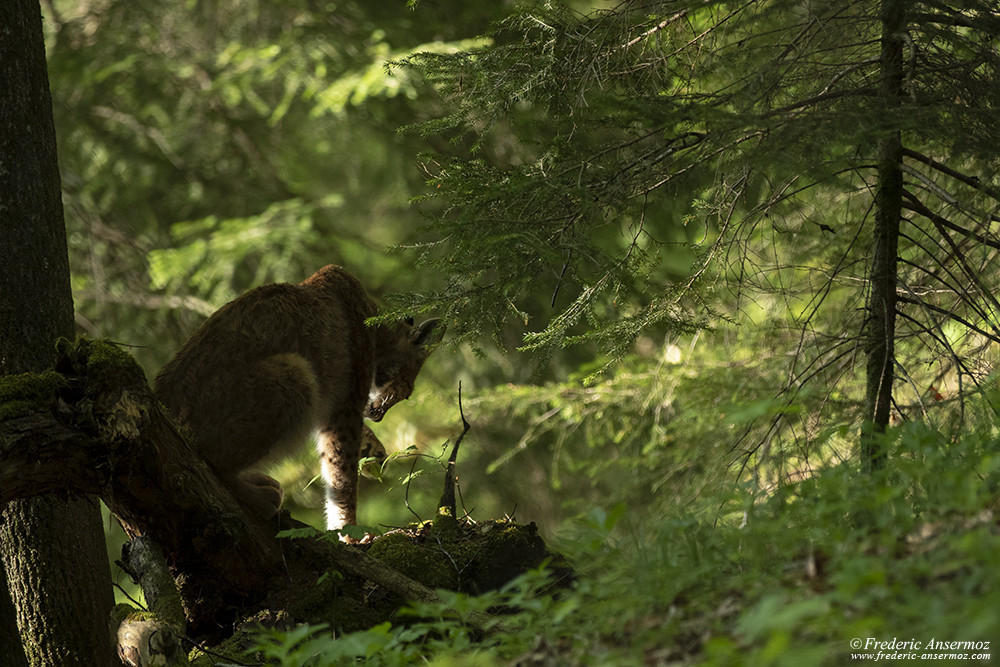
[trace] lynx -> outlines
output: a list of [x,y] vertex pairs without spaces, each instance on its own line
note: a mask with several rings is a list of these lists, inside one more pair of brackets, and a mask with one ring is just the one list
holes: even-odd
[[379,421],[394,404],[409,397],[417,375],[429,353],[429,346],[441,340],[443,329],[435,318],[414,327],[412,321],[366,326],[365,320],[377,314],[376,306],[359,282],[339,266],[327,265],[299,284],[269,284],[248,292],[215,312],[156,376],[153,390],[175,419],[190,430],[196,448],[220,478],[250,510],[265,517],[275,514],[282,499],[279,483],[267,476],[247,469],[263,460],[286,455],[315,432],[326,491],[327,528],[333,530],[356,522],[358,463],[363,447],[374,457],[384,456],[384,448],[363,420]]

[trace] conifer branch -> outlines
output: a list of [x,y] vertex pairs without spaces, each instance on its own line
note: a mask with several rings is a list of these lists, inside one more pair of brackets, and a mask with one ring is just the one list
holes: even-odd
[[[964,253],[951,237],[947,230],[955,228],[956,226],[940,216],[929,217],[925,215],[935,226],[950,249],[955,259],[959,264],[965,276],[969,279],[970,283],[976,286],[980,294],[993,307],[992,320],[996,321],[996,316],[1000,314],[1000,303],[992,293],[983,283],[979,273],[970,266]],[[924,206],[912,194],[904,190],[904,198],[916,200],[919,205]],[[985,243],[993,247],[998,247],[992,243]]]
[[619,47],[622,50],[626,50],[646,38],[662,30],[668,26],[688,15],[688,10],[682,10],[661,21],[651,28],[648,29]]

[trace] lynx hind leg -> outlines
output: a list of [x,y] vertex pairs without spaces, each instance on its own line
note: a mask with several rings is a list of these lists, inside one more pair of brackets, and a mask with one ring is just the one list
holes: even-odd
[[277,514],[281,506],[284,494],[282,488],[277,480],[263,473],[255,471],[247,471],[236,476],[232,476],[223,480],[234,493],[239,501],[249,509],[252,514],[262,519],[271,519]]
[[[303,445],[314,431],[318,422],[319,384],[312,365],[299,354],[275,354],[260,363],[261,378],[265,387],[264,391],[266,408],[262,411],[271,428],[261,430],[268,431],[267,436],[272,442],[267,451],[268,455],[284,455]],[[249,426],[255,424],[252,415],[247,421]]]
[[320,432],[317,442],[317,447],[321,461],[321,469],[326,488],[326,517],[328,530],[337,530],[347,525],[356,525],[357,490],[358,482],[358,464],[364,425],[360,419],[345,419],[343,422]]
[[268,457],[277,458],[305,445],[318,422],[319,388],[314,370],[307,360],[297,354],[277,354],[242,367],[239,373],[232,372],[213,378],[214,382],[206,387],[197,407],[192,407],[189,423],[199,451],[220,476],[234,476]]
[[365,424],[362,431],[360,451],[360,473],[366,477],[372,479],[380,479],[383,465],[388,456],[384,446],[372,430]]

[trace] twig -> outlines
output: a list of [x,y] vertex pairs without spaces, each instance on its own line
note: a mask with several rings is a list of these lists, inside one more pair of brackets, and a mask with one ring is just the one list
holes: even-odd
[[415,465],[420,456],[414,456],[411,466],[411,469],[406,481],[404,497],[404,505],[414,516],[419,523],[423,521],[419,514],[411,507],[408,497],[411,483],[414,475]]
[[555,307],[556,299],[564,277],[572,257],[572,247],[567,252],[566,259],[558,278],[556,286],[552,294],[550,305],[550,307]]
[[445,475],[444,491],[438,504],[438,515],[455,518],[457,514],[455,486],[455,469],[459,447],[464,437],[471,427],[470,423],[465,418],[462,404],[461,383],[459,381],[458,392],[458,401],[460,414],[463,426],[463,430],[456,440],[449,458]]

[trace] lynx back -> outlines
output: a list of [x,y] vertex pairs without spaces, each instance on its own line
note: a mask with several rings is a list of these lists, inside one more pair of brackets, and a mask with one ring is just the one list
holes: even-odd
[[365,320],[377,314],[377,308],[360,283],[340,267],[328,265],[299,284],[275,284],[257,288],[232,301],[210,317],[154,379],[154,391],[172,415],[190,430],[196,449],[243,503],[260,516],[275,514],[282,495],[276,482],[248,469],[267,458],[275,458],[291,452],[315,432],[327,494],[327,528],[336,529],[356,520],[358,462],[362,446],[379,441],[364,424],[365,417],[378,421],[392,405],[408,397],[429,351],[428,346],[440,340],[444,329],[433,319],[415,327],[409,322],[365,326]]

